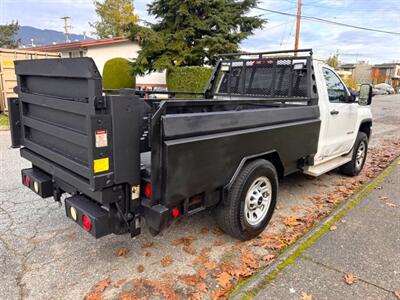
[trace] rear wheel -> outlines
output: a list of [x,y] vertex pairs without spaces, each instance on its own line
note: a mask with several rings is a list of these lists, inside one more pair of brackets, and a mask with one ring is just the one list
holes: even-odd
[[246,165],[239,174],[231,188],[227,198],[217,207],[217,221],[219,225],[225,232],[238,239],[247,240],[254,238],[264,230],[271,218],[276,205],[278,185],[278,178],[276,170],[273,164],[265,160],[260,159],[251,162]]
[[363,132],[359,132],[357,136],[353,151],[352,158],[352,160],[344,165],[340,167],[340,171],[344,174],[350,176],[354,176],[358,175],[361,171],[365,163],[367,155],[368,145],[368,139],[367,135]]

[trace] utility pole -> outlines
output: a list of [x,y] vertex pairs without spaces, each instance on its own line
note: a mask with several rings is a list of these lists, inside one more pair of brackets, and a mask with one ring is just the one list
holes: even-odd
[[72,26],[68,25],[68,20],[69,22],[70,18],[71,17],[65,16],[60,18],[64,20],[64,28],[65,42],[68,43],[70,42],[69,35],[69,30],[71,27]]
[[[298,0],[297,12],[296,25],[295,43],[294,49],[297,50],[298,50],[299,43],[300,27],[301,12],[302,0]],[[297,52],[295,52],[295,56],[297,56]]]

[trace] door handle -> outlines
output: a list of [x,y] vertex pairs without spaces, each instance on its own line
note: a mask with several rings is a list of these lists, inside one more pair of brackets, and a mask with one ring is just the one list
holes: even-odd
[[330,114],[333,115],[338,115],[339,113],[339,111],[335,110],[330,111]]

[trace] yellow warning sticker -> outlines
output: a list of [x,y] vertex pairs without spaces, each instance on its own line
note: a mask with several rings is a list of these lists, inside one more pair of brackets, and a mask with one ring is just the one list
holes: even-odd
[[103,158],[94,160],[93,163],[94,173],[97,173],[107,171],[109,170],[109,158],[107,157],[108,158]]

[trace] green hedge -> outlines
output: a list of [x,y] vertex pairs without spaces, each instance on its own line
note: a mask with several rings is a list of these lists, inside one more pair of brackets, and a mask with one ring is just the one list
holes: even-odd
[[132,74],[132,68],[128,60],[123,58],[114,58],[107,61],[104,66],[103,71],[103,88],[106,89],[134,88],[136,84],[135,78]]
[[[167,71],[167,75],[166,79],[168,91],[175,91],[198,92],[203,92],[206,84],[212,72],[211,68],[196,66],[192,66],[190,67],[175,67]],[[182,95],[181,98],[191,98],[186,95]]]

